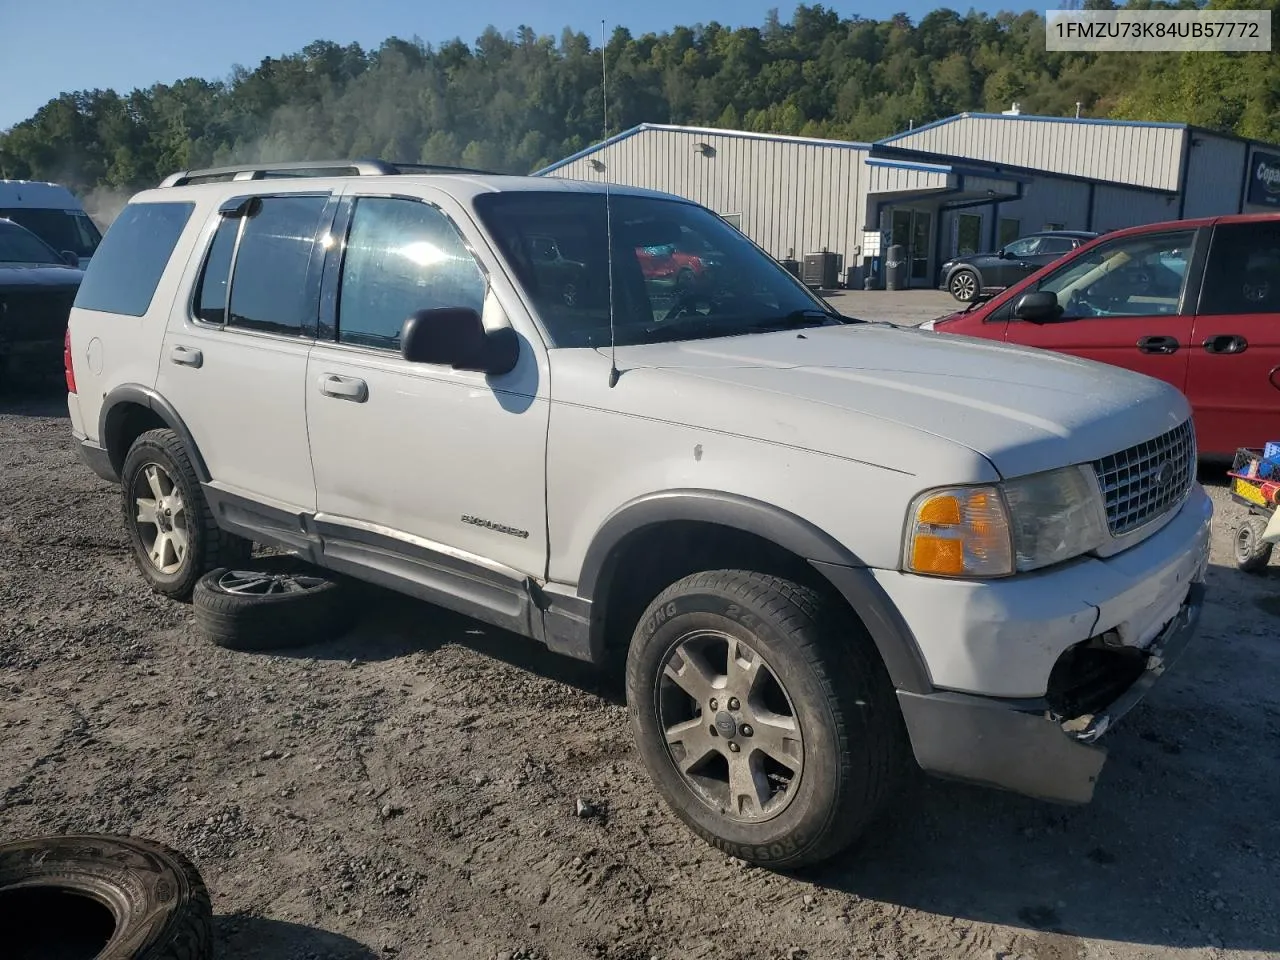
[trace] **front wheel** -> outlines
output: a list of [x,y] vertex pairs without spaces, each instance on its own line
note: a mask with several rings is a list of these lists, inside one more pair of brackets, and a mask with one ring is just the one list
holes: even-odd
[[825,860],[844,850],[880,812],[896,781],[905,749],[905,734],[888,677],[864,629],[848,612],[804,585],[744,570],[696,573],[671,586],[651,603],[635,631],[628,654],[627,695],[641,756],[658,790],[677,815],[705,840],[728,854],[759,865],[791,869]]
[[954,298],[961,302],[971,302],[977,294],[979,285],[976,275],[968,270],[961,270],[952,276],[948,284],[949,290]]

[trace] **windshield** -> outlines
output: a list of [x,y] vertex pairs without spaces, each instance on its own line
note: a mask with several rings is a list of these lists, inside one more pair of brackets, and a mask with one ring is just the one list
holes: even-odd
[[91,257],[101,239],[101,234],[88,216],[81,211],[43,208],[0,209],[0,216],[10,219],[34,233],[57,251],[73,251],[82,259]]
[[[677,200],[614,194],[610,200],[614,258],[613,269],[614,322],[618,346],[741,334],[800,326],[846,322],[733,227],[708,209]],[[482,194],[475,202],[478,213],[512,267],[556,347],[600,347],[610,343],[608,239],[604,193],[520,192]]]
[[12,223],[0,220],[0,262],[44,264],[61,264],[62,260],[55,252],[32,233]]

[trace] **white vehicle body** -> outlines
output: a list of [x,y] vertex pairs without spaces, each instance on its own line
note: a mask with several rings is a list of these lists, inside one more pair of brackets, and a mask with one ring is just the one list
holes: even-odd
[[11,219],[30,230],[61,254],[67,252],[74,253],[78,259],[78,266],[83,270],[91,261],[93,252],[101,239],[101,234],[78,198],[65,186],[51,182],[0,179],[0,218]]
[[[294,549],[318,563],[463,611],[585,660],[602,660],[609,605],[636,537],[671,523],[747,533],[803,560],[836,589],[869,632],[892,680],[916,760],[925,770],[1059,801],[1087,802],[1105,755],[1093,742],[1146,691],[1195,630],[1208,555],[1212,503],[1197,482],[1187,400],[1166,384],[1115,368],[1059,355],[884,325],[861,323],[617,346],[615,363],[607,346],[554,346],[544,318],[476,207],[480,197],[514,193],[599,194],[601,187],[574,181],[456,175],[249,180],[157,188],[135,196],[130,205],[192,204],[145,309],[125,317],[77,304],[69,328],[75,383],[68,407],[83,457],[102,477],[117,480],[130,442],[141,429],[167,424],[188,444],[214,517],[225,530]],[[336,342],[322,332],[345,203],[390,193],[438,208],[456,227],[484,278],[483,320],[486,331],[513,331],[520,348],[511,369],[496,374],[407,360],[398,352]],[[993,484],[1082,464],[1090,523],[1108,524],[1103,494],[1119,456],[1134,482],[1177,484],[1141,493],[1166,504],[1131,530],[1104,537],[1093,549],[1038,569],[991,577],[921,575],[909,569],[904,541],[919,496],[937,488]],[[223,209],[247,197],[293,193],[325,196],[330,224],[317,238],[320,333],[286,337],[202,321],[192,314],[201,267]],[[1067,717],[1049,701],[1055,665],[1085,642],[1145,652],[1146,670],[1100,708]],[[103,280],[97,261],[84,281],[91,300]],[[614,187],[614,198],[662,196]]]

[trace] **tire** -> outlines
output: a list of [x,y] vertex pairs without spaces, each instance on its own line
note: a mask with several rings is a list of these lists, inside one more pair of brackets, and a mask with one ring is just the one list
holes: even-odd
[[212,956],[212,912],[208,891],[198,871],[184,855],[159,843],[138,838],[95,835],[70,835],[17,841],[0,846],[0,943],[4,943],[4,955],[12,960],[68,956],[91,956],[98,960],[206,960]]
[[1262,542],[1261,538],[1265,532],[1268,522],[1264,517],[1248,516],[1237,528],[1234,545],[1235,559],[1238,569],[1250,573],[1260,573],[1267,568],[1271,559],[1274,545]]
[[957,270],[948,281],[948,290],[957,301],[967,303],[972,301],[980,291],[981,285],[978,275],[970,270]]
[[[806,587],[779,578],[746,571],[726,570],[693,574],[670,586],[649,605],[633,634],[627,658],[626,687],[633,728],[645,766],[666,803],[700,837],[723,852],[761,866],[788,870],[827,860],[846,849],[882,811],[905,766],[907,736],[888,675],[863,627],[847,610]],[[716,660],[720,645],[733,644],[757,666],[728,677],[728,657]],[[729,771],[733,762],[750,774],[737,782],[748,790],[731,792]],[[695,662],[717,675],[711,685],[699,684],[696,670],[680,681]],[[682,772],[677,758],[701,753],[707,759],[690,764],[690,776]],[[786,788],[761,790],[762,775],[784,781],[791,776]],[[789,726],[799,731],[798,743],[779,736]],[[758,680],[748,698],[744,681],[753,671]],[[749,795],[754,788],[754,801],[729,803],[730,796]],[[687,687],[701,692],[705,700],[696,708]],[[667,743],[667,730],[678,730],[682,739]],[[668,661],[680,672],[667,675]]]
[[346,595],[346,585],[295,559],[288,557],[255,559],[237,568],[217,568],[201,578],[194,589],[193,604],[197,628],[217,646],[240,651],[253,651],[290,648],[324,642],[336,638],[350,626],[354,610]]
[[[126,456],[121,473],[122,513],[136,566],[155,592],[176,600],[188,601],[199,578],[211,568],[233,564],[249,558],[252,542],[220,530],[205,498],[185,446],[173,429],[148,430],[135,439]],[[170,537],[155,560],[152,555],[163,535]],[[185,533],[186,548],[180,553],[176,536]],[[144,520],[150,509],[157,521]],[[168,509],[171,515],[162,517],[161,511]],[[143,504],[155,504],[154,510]]]

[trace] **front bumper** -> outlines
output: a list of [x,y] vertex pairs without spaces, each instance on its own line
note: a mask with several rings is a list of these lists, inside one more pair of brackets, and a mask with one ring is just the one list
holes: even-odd
[[1181,654],[1197,631],[1206,590],[1201,579],[1191,583],[1184,603],[1147,650],[1146,666],[1139,678],[1103,710],[1063,721],[1042,701],[1010,701],[951,692],[936,692],[922,695],[899,691],[898,695],[917,761],[923,770],[941,777],[979,783],[1050,801],[1082,804],[1090,801],[1107,752],[1093,743],[1137,704]]

